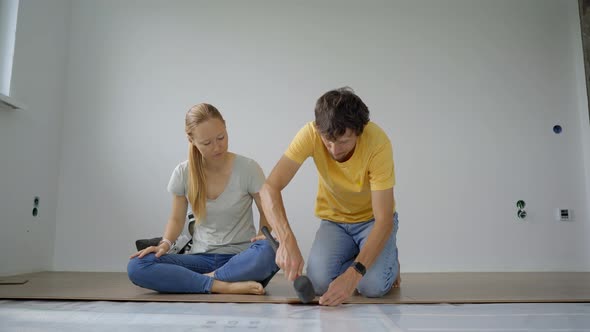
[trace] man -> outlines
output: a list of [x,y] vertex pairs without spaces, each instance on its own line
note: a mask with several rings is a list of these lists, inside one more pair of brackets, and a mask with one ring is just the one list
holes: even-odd
[[369,110],[360,98],[349,88],[341,88],[326,93],[318,99],[315,109],[315,121],[309,122],[298,132],[285,153],[276,165],[260,191],[264,213],[276,233],[280,243],[276,256],[276,264],[284,270],[286,278],[292,281],[302,273],[304,262],[295,237],[289,225],[281,193],[308,157],[312,157],[317,168],[319,180],[315,214],[322,220],[310,253],[307,272],[322,305],[334,306],[340,304],[351,296],[356,288],[363,295],[369,297],[382,297],[394,286],[398,287],[400,282],[396,240],[397,224],[393,188],[395,181],[393,156],[391,143],[384,131],[369,120]]

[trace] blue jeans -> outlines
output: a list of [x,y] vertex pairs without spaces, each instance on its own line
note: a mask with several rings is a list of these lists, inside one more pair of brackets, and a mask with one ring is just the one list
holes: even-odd
[[[322,220],[311,249],[307,267],[307,274],[313,285],[317,295],[321,295],[326,292],[330,283],[350,267],[364,245],[370,232],[373,228],[375,220],[374,219],[359,223],[340,223],[326,220]],[[368,297],[380,297],[389,292],[399,272],[398,253],[396,242],[396,237],[398,226],[398,217],[396,212],[393,217],[394,228],[385,246],[373,264],[362,278],[357,288],[359,293]]]
[[[141,287],[164,293],[211,293],[213,279],[227,282],[248,281],[255,281],[260,282],[264,288],[279,269],[275,262],[275,253],[267,240],[260,240],[251,244],[249,248],[238,254],[214,254],[210,253],[198,254],[176,254],[164,255],[158,258],[152,253],[140,258],[135,257],[129,261],[127,269],[129,278],[133,283]],[[215,271],[213,278],[203,274]]]

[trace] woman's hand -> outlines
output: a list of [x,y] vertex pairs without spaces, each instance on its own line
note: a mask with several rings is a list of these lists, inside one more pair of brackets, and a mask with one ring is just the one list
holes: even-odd
[[250,239],[251,242],[254,242],[260,240],[265,240],[266,238],[264,234],[260,233],[258,235]]
[[158,246],[151,246],[144,249],[133,254],[130,258],[131,259],[135,257],[142,258],[146,255],[150,253],[155,252],[155,256],[158,258],[167,253],[170,248],[169,244],[165,242],[161,242]]

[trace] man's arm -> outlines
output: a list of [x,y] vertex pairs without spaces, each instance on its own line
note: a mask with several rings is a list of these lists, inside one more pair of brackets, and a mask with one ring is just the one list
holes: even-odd
[[394,228],[393,219],[394,196],[393,192],[393,188],[382,190],[372,191],[372,206],[375,219],[375,223],[373,228],[370,233],[364,246],[361,250],[355,261],[362,263],[367,269],[373,264],[385,246]]
[[276,255],[276,263],[284,272],[287,279],[293,281],[297,276],[302,274],[304,263],[302,256],[295,237],[289,225],[282,197],[281,191],[287,186],[299,169],[301,165],[294,161],[283,155],[272,171],[259,193],[261,198],[263,211],[269,223],[277,235],[279,240],[280,245]]
[[252,195],[254,201],[257,208],[258,209],[260,218],[259,223],[258,233],[255,237],[251,239],[252,242],[257,240],[261,240],[265,239],[265,237],[261,230],[264,226],[265,227],[269,228],[269,231],[272,231],[272,227],[269,224],[266,218],[263,210],[262,207],[261,199],[259,193],[257,193]]
[[[373,264],[384,248],[393,230],[393,213],[394,201],[393,188],[388,189],[372,191],[371,195],[372,199],[372,205],[375,221],[373,228],[355,260],[363,264],[367,269]],[[351,296],[360,281],[362,276],[351,266],[342,274],[331,283],[326,293],[320,299],[319,303],[322,305],[335,306],[340,304]]]

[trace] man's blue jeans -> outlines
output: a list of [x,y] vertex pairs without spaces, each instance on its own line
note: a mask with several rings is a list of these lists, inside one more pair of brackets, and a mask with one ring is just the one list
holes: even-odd
[[[351,224],[322,220],[311,249],[307,267],[307,274],[313,285],[317,295],[321,295],[326,292],[330,283],[350,267],[364,245],[370,232],[374,227],[375,219],[364,222]],[[398,216],[396,212],[393,217],[394,228],[385,246],[372,266],[368,268],[366,274],[361,280],[357,288],[360,294],[369,297],[380,297],[389,292],[399,272],[398,253],[396,242],[396,237],[398,226]]]
[[247,281],[255,281],[260,282],[264,288],[279,269],[275,262],[275,253],[267,240],[260,240],[251,244],[249,248],[238,254],[179,254],[163,255],[157,259],[153,253],[147,255],[140,259],[136,257],[130,260],[127,268],[129,279],[138,286],[164,293],[210,293],[213,282],[213,278],[203,274],[215,271],[214,279],[228,282]]

